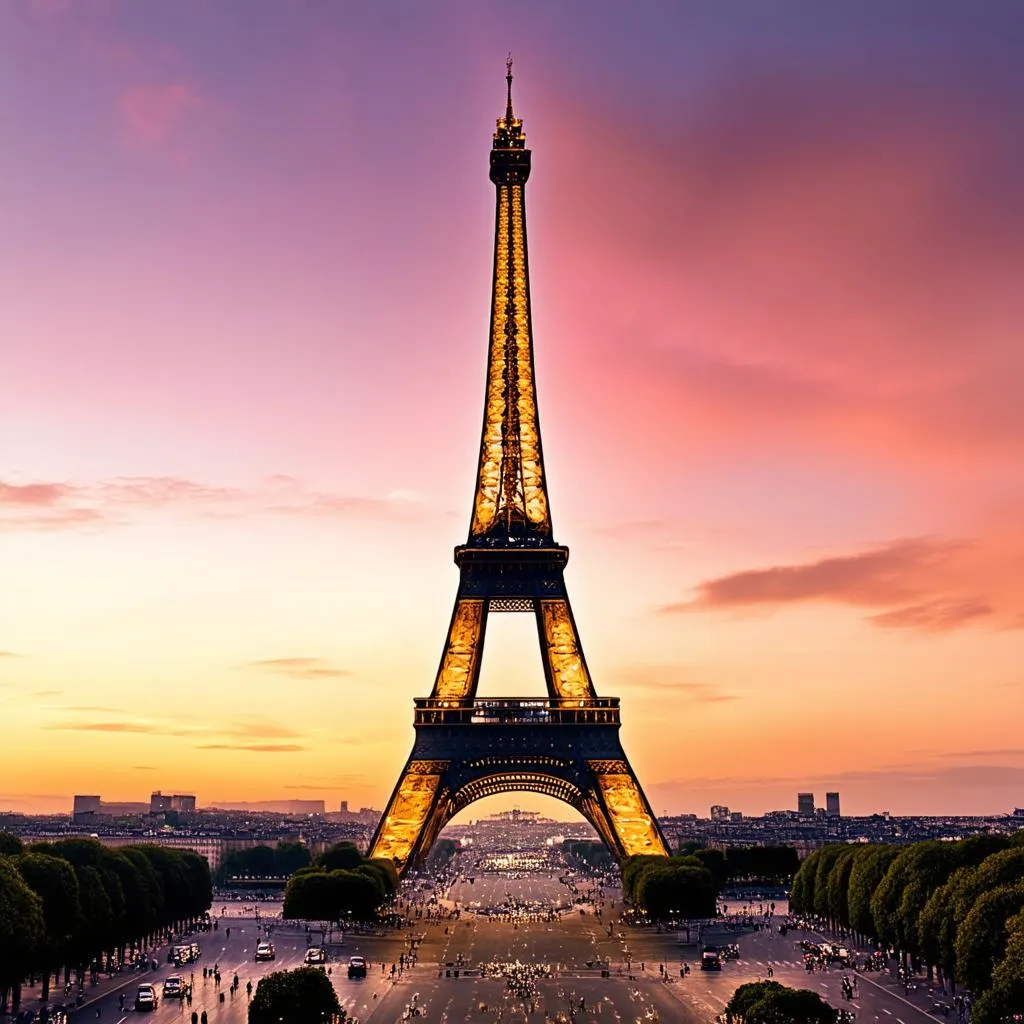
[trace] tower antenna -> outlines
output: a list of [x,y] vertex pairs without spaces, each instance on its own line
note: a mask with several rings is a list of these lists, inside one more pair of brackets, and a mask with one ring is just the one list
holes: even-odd
[[507,56],[506,65],[507,98],[506,123],[510,126],[513,118],[512,97],[511,93],[513,76],[512,73],[513,59],[510,51]]

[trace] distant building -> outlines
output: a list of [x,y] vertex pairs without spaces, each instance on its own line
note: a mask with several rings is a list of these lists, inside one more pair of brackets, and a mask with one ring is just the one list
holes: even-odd
[[797,793],[797,812],[799,817],[813,818],[815,812],[814,793]]
[[710,817],[712,821],[725,821],[729,820],[730,810],[727,806],[721,805],[711,805],[710,810]]
[[207,810],[263,812],[278,813],[295,816],[321,815],[325,814],[325,805],[323,800],[313,800],[294,799],[290,800],[247,801],[219,801]]
[[837,792],[826,792],[826,816],[829,818],[837,818],[841,817],[840,806],[840,794]]
[[73,820],[77,821],[82,820],[87,820],[91,817],[99,814],[101,809],[101,797],[97,795],[75,795],[73,799]]
[[343,823],[362,824],[376,827],[382,815],[382,811],[376,809],[364,807],[356,811],[350,810],[347,799],[340,802],[340,809],[335,819]]
[[195,795],[177,794],[163,794],[159,791],[151,793],[150,804],[150,813],[155,815],[171,812],[194,812],[196,808],[196,799]]
[[742,812],[736,811],[729,811],[729,821],[733,823],[738,823],[743,821],[743,816]]
[[140,817],[148,814],[150,809],[149,804],[138,802],[105,802],[99,796],[89,795],[76,795],[73,799],[73,809],[72,816],[74,821],[87,823],[102,818]]

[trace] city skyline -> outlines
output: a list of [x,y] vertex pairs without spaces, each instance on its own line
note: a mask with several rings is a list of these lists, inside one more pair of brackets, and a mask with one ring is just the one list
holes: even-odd
[[[7,584],[0,596],[0,807],[45,811],[83,791],[118,799],[154,788],[240,800],[313,798],[382,807],[409,745],[411,700],[430,689],[457,575],[450,553],[467,531],[484,383],[493,195],[486,169],[491,130],[503,108],[505,51],[516,54],[516,101],[535,160],[528,211],[538,389],[555,533],[573,552],[566,574],[595,686],[627,708],[622,736],[656,813],[706,812],[712,802],[753,814],[791,805],[797,790],[842,790],[844,813],[1001,813],[1023,802],[1024,758],[1012,710],[1024,700],[1024,419],[1019,398],[1024,145],[1020,10],[997,4],[969,14],[952,4],[828,11],[806,4],[632,12],[597,4],[585,22],[547,4],[522,4],[513,39],[499,10],[387,4],[389,13],[337,7],[295,15],[271,4],[169,13],[156,6],[48,1],[7,6],[0,27],[15,56],[0,72],[0,110],[13,140],[0,180],[11,200],[10,243],[0,254],[0,556]],[[506,615],[490,625],[479,696],[544,692],[533,623]],[[524,794],[469,807],[474,818],[506,804],[553,813],[550,802]]]

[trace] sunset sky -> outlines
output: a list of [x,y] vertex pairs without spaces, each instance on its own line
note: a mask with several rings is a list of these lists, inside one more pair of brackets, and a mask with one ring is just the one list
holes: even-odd
[[[494,195],[486,167],[494,120],[504,111],[504,56],[515,56],[515,104],[534,156],[527,201],[537,377],[555,537],[573,550],[566,578],[597,692],[623,698],[623,743],[656,811],[703,813],[715,802],[751,813],[795,806],[797,789],[839,789],[845,813],[1001,813],[1024,801],[1024,5],[1008,2],[419,3],[10,0],[0,17],[0,810],[69,810],[74,792],[144,800],[154,788],[196,793],[200,802],[308,797],[382,807],[412,744],[412,700],[432,686],[458,580],[451,549],[467,537],[483,399]],[[491,617],[480,695],[542,693],[535,625],[525,615]],[[557,809],[531,796],[477,804],[470,816],[511,805]]]

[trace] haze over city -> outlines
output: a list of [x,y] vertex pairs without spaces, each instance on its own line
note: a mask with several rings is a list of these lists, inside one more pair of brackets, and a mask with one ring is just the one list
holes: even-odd
[[[513,5],[172,5],[35,0],[0,9],[5,244],[0,250],[0,809],[66,812],[76,791],[142,801],[154,787],[198,794],[199,803],[304,797],[382,808],[411,745],[412,699],[430,691],[458,579],[450,551],[466,537],[479,442],[494,223],[486,150],[504,103],[504,55],[514,51],[516,102],[534,156],[528,210],[537,378],[555,537],[573,550],[565,576],[597,693],[623,698],[623,742],[657,814],[793,807],[797,790],[841,790],[846,813],[997,813],[1024,802],[1024,473],[1020,268],[1024,261],[1024,17],[1018,4],[717,5]],[[535,625],[525,616],[495,616],[488,629],[480,696],[544,692]],[[559,804],[526,794],[490,802],[561,812]]]

